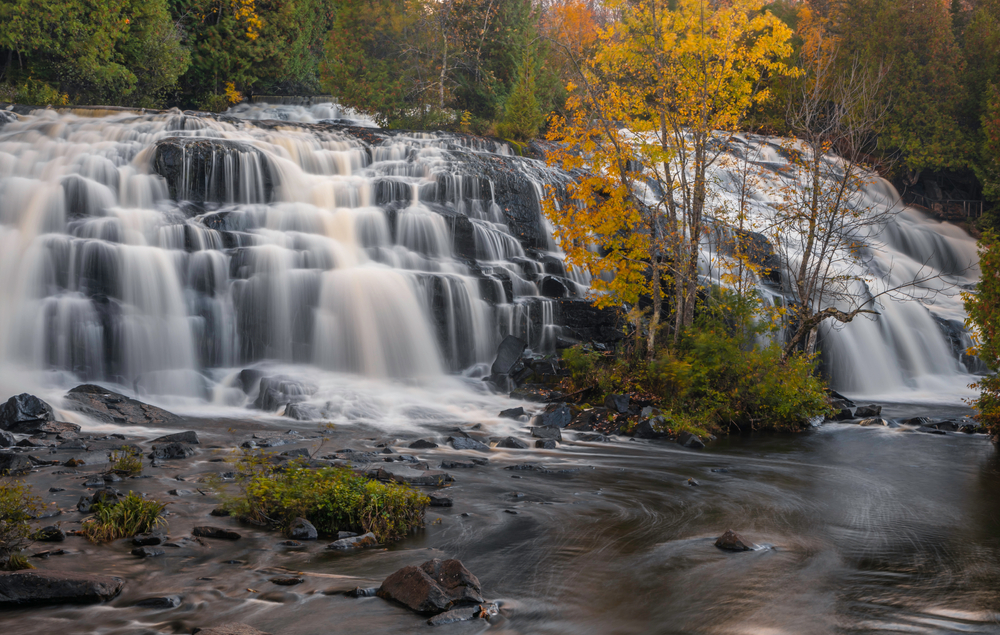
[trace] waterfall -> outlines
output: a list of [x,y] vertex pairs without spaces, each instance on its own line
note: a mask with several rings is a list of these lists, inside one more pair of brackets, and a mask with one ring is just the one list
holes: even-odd
[[[568,183],[569,175],[535,160],[513,156],[505,144],[449,133],[391,132],[344,122],[345,114],[331,103],[308,107],[256,105],[235,107],[224,118],[177,111],[88,117],[38,110],[0,126],[0,385],[15,393],[35,385],[64,387],[95,380],[153,397],[172,396],[242,405],[249,398],[233,394],[233,377],[242,368],[272,364],[285,370],[420,383],[457,374],[481,385],[498,343],[508,333],[523,338],[536,353],[551,353],[572,335],[561,324],[560,302],[582,301],[590,282],[586,275],[567,270],[538,204],[548,185]],[[975,282],[975,242],[964,231],[906,207],[877,234],[862,237],[871,256],[867,265],[891,286],[932,271],[942,276],[925,284],[926,298],[909,302],[885,301],[876,319],[858,319],[842,328],[824,327],[821,340],[825,367],[834,387],[851,393],[902,394],[908,399],[964,393],[973,361],[956,352],[968,343],[958,290]],[[770,138],[747,138],[766,181],[774,181],[751,200],[752,219],[773,218],[776,188],[787,162]],[[712,176],[715,203],[737,197],[735,169],[719,164]],[[875,180],[863,194],[875,205],[893,205],[899,197],[887,182]],[[718,281],[718,250],[706,239],[702,272]],[[788,290],[762,279],[758,288],[770,302],[788,301]]]
[[[513,157],[506,145],[460,135],[383,132],[330,104],[310,106],[239,106],[219,118],[177,111],[142,115],[122,113],[93,118],[38,110],[0,126],[0,383],[10,391],[26,390],[29,384],[64,388],[83,381],[107,382],[142,395],[240,403],[231,390],[234,372],[253,364],[418,383],[460,372],[481,384],[499,342],[507,334],[520,335],[536,353],[553,353],[560,332],[554,298],[577,297],[585,290],[567,271],[544,230],[537,199],[540,184],[570,177],[535,160]],[[559,281],[558,291],[543,296],[548,279]],[[495,176],[480,169],[497,161],[503,162]],[[514,200],[517,215],[500,209]]]

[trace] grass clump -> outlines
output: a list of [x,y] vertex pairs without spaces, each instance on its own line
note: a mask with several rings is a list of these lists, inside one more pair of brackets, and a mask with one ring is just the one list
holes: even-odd
[[41,511],[43,507],[41,499],[34,495],[30,487],[25,482],[9,479],[0,479],[0,570],[10,571],[33,568],[21,552],[31,543],[32,530],[30,523]]
[[246,453],[237,463],[237,479],[240,491],[238,496],[226,502],[225,507],[234,515],[250,522],[286,528],[298,516],[310,521],[321,535],[334,535],[339,531],[362,533],[372,532],[381,544],[402,539],[414,529],[423,525],[425,508],[429,505],[429,498],[409,486],[375,481],[345,468],[329,468],[311,469],[298,462],[283,466],[274,466],[267,455]]
[[110,455],[109,461],[110,465],[109,471],[122,476],[133,476],[141,474],[143,467],[141,452],[134,447],[126,446],[122,446],[119,450],[113,451]]
[[92,516],[83,522],[82,533],[93,542],[106,542],[146,532],[165,523],[161,515],[167,505],[154,500],[148,500],[130,491],[121,501],[115,502],[110,501],[95,504]]

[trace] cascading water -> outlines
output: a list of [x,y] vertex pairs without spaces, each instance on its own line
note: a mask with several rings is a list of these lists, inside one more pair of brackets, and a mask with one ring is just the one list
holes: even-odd
[[[475,379],[487,372],[498,342],[507,334],[519,335],[537,352],[553,352],[558,334],[556,299],[577,296],[587,281],[569,277],[542,224],[537,198],[542,184],[568,177],[536,161],[512,157],[505,145],[448,134],[391,134],[369,129],[307,123],[317,112],[282,106],[292,124],[191,116],[176,112],[91,118],[37,110],[7,123],[0,131],[0,352],[4,388],[21,392],[26,382],[60,389],[81,381],[105,381],[148,396],[178,396],[240,406],[248,397],[231,389],[235,370],[247,365],[270,364],[385,379],[426,380],[459,371]],[[230,111],[259,120],[266,107]],[[500,170],[495,180],[479,168]]]
[[[928,213],[903,205],[895,188],[886,180],[871,176],[853,203],[854,208],[879,219],[854,236],[867,254],[860,262],[848,256],[833,262],[833,276],[868,280],[868,284],[854,283],[852,292],[863,299],[894,288],[901,291],[878,296],[877,317],[861,315],[845,326],[830,319],[822,325],[820,346],[831,386],[846,393],[907,401],[955,402],[973,393],[968,386],[974,379],[970,373],[981,370],[977,360],[963,354],[971,342],[963,326],[965,316],[961,296],[979,277],[976,241],[959,227],[933,219]],[[776,227],[776,205],[789,195],[788,187],[802,187],[788,176],[797,172],[781,150],[784,140],[762,137],[738,138],[731,144],[729,153],[711,169],[711,207],[738,209],[740,197],[741,166],[752,165],[756,181],[748,206],[748,228]],[[700,263],[702,274],[720,281],[720,249],[716,240],[704,240]],[[784,302],[796,300],[788,285],[760,279],[756,282],[763,298]],[[784,256],[794,266],[803,248],[784,236],[787,248]],[[840,159],[831,155],[823,160],[828,169],[837,171]]]

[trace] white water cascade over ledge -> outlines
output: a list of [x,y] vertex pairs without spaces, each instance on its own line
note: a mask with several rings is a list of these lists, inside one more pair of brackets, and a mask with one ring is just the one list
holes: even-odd
[[[458,135],[426,133],[389,134],[372,128],[345,129],[322,119],[326,110],[284,106],[274,110],[285,122],[261,120],[262,107],[220,118],[170,113],[139,115],[125,113],[93,118],[38,110],[0,123],[0,389],[7,395],[30,390],[58,403],[65,389],[85,381],[99,382],[182,411],[229,411],[249,405],[240,370],[297,378],[310,406],[332,421],[368,420],[412,425],[418,411],[437,410],[495,415],[497,402],[481,381],[504,334],[517,334],[536,352],[553,352],[560,336],[573,336],[559,326],[561,304],[584,295],[588,280],[565,270],[538,207],[543,185],[569,177],[534,160],[511,157],[507,146]],[[967,394],[970,378],[936,317],[960,322],[963,315],[957,291],[938,294],[933,305],[888,302],[877,321],[860,320],[823,336],[832,385],[846,391],[915,400],[954,401]],[[893,275],[914,275],[901,262],[921,263],[931,255],[941,270],[975,258],[975,242],[964,232],[906,209],[872,248],[894,262]],[[763,163],[778,168],[784,159],[772,151]],[[976,277],[967,270],[954,281],[970,285]],[[759,213],[767,214],[767,200],[758,200]]]

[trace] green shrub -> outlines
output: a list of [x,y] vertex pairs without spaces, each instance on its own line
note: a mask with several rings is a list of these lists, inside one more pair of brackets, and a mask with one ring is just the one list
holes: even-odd
[[267,455],[247,453],[238,462],[236,471],[241,494],[224,505],[232,514],[251,522],[286,528],[295,517],[304,517],[312,523],[320,534],[334,535],[339,531],[372,532],[382,544],[403,538],[414,529],[423,525],[424,513],[430,498],[407,486],[374,481],[344,468],[309,469],[301,463],[278,467],[271,463]]
[[141,454],[135,447],[123,446],[120,449],[112,452],[109,459],[110,465],[109,471],[122,476],[132,476],[140,474],[143,470],[143,466]]
[[85,520],[82,526],[82,533],[93,542],[106,542],[146,532],[165,523],[161,515],[166,505],[154,500],[148,500],[130,491],[120,502],[97,503],[93,510],[93,516]]
[[23,482],[10,479],[0,479],[0,569],[13,570],[32,568],[24,556],[20,552],[31,543],[32,528],[29,523],[39,514],[43,507],[41,499],[33,494],[29,486]]
[[571,375],[569,388],[577,390],[595,385],[601,393],[640,393],[656,401],[672,431],[685,430],[701,434],[733,427],[743,430],[772,429],[797,429],[803,426],[807,418],[829,412],[823,381],[814,374],[814,358],[797,354],[783,360],[781,347],[777,343],[765,344],[759,343],[770,327],[769,320],[754,320],[755,304],[751,298],[739,298],[732,294],[716,290],[702,306],[694,326],[683,333],[677,346],[660,347],[650,361],[627,350],[613,357],[575,347],[563,351],[563,363]]

